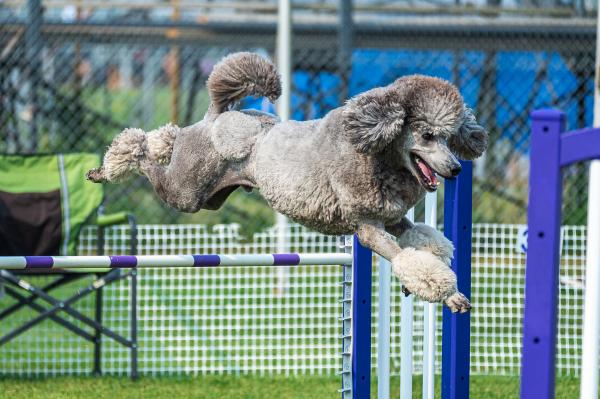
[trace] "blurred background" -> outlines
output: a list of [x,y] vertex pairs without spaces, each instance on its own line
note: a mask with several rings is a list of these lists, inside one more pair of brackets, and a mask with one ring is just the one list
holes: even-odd
[[[474,375],[512,376],[510,380],[479,380],[481,397],[515,397],[518,383],[523,295],[530,131],[528,119],[532,109],[551,106],[567,112],[569,130],[592,124],[597,3],[585,0],[293,0],[291,118],[300,120],[319,118],[357,93],[387,84],[404,75],[419,73],[441,77],[455,83],[491,137],[488,153],[474,163],[473,225],[473,309],[471,327],[471,370]],[[204,83],[214,64],[231,51],[256,51],[276,61],[277,0],[157,0],[0,0],[0,153],[103,152],[114,136],[127,126],[150,130],[171,121],[183,127],[201,119],[209,103]],[[340,360],[340,273],[337,267],[292,268],[286,276],[265,268],[236,268],[201,270],[140,270],[138,312],[141,375],[156,375],[184,373],[294,373],[331,375],[336,386]],[[107,185],[107,211],[131,210],[139,221],[139,254],[204,253],[270,253],[278,250],[282,231],[272,227],[277,218],[258,193],[235,192],[219,211],[183,215],[160,203],[145,178],[138,177],[124,184]],[[561,272],[558,369],[559,376],[578,376],[585,253],[585,225],[587,201],[587,165],[576,165],[564,171],[563,260]],[[0,349],[0,375],[88,374],[91,368],[90,345],[44,321],[42,334],[30,332]],[[322,252],[339,250],[338,238],[324,236],[292,224],[284,232],[285,247],[291,251]],[[104,289],[105,321],[117,331],[128,332],[129,285],[119,284]],[[128,352],[106,339],[102,364],[106,374],[128,374]],[[392,374],[399,372],[400,286],[393,278],[392,299]],[[108,230],[105,238],[108,253],[124,253],[128,247],[128,227],[120,226]],[[420,304],[414,314],[414,371],[420,373],[423,338],[423,312]],[[95,254],[98,233],[92,225],[81,233],[79,254]],[[493,382],[496,390],[510,384],[514,396],[486,396],[484,387]],[[243,105],[275,113],[275,106],[264,99],[246,99]],[[93,302],[81,300],[82,313],[93,314]],[[377,298],[373,297],[373,319],[377,321]],[[416,209],[416,220],[422,219],[423,205]],[[440,222],[443,194],[438,196]]]
[[[592,122],[595,21],[595,2],[583,0],[374,1],[301,0],[293,2],[293,49],[291,115],[296,120],[319,118],[355,94],[413,73],[431,74],[450,80],[457,85],[482,124],[491,132],[491,147],[483,159],[476,161],[474,202],[486,204],[475,208],[474,222],[524,223],[525,219],[529,139],[528,116],[532,109],[552,105],[567,111],[570,128],[584,127]],[[87,151],[101,152],[122,128],[134,126],[149,130],[171,121],[183,127],[201,119],[208,105],[205,81],[213,66],[223,55],[240,50],[256,51],[274,59],[277,1],[85,0],[0,0],[0,152],[24,153]],[[129,184],[108,186],[108,211],[135,204],[135,212],[141,223],[240,223],[246,235],[274,224],[274,216],[257,194],[236,193],[219,212],[202,211],[193,215],[178,213],[162,205],[141,176]],[[584,223],[587,182],[581,165],[566,172],[565,189],[571,199],[564,210],[566,223]],[[243,105],[274,112],[274,107],[263,99],[249,100]],[[344,3],[352,18],[341,24],[344,17]]]

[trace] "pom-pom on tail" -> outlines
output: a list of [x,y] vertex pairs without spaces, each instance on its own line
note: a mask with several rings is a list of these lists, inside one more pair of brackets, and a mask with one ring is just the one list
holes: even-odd
[[216,64],[207,81],[207,85],[211,100],[207,115],[214,116],[229,110],[234,104],[249,95],[266,97],[271,101],[275,101],[281,94],[281,86],[280,77],[273,64],[257,54],[246,52],[240,52],[229,55]]

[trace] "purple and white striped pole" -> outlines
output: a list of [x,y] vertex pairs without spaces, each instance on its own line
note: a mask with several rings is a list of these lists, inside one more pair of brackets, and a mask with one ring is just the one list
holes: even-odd
[[352,263],[352,255],[344,253],[317,253],[311,254],[283,253],[281,254],[240,255],[142,255],[138,256],[126,255],[102,256],[30,256],[0,257],[0,269],[74,269],[97,268],[136,268],[179,267],[206,267],[229,266],[285,266],[308,265],[339,265]]

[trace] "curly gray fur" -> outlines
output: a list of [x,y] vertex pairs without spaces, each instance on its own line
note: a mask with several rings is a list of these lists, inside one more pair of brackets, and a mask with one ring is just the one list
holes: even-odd
[[[219,208],[233,191],[241,187],[247,190],[258,189],[273,208],[297,221],[325,234],[344,234],[357,233],[361,242],[392,262],[393,269],[407,289],[430,301],[442,301],[454,311],[467,311],[471,304],[456,289],[456,277],[448,265],[451,246],[442,235],[407,222],[404,216],[427,192],[437,189],[433,173],[446,177],[454,176],[461,170],[456,156],[471,158],[481,155],[487,145],[487,133],[476,122],[457,89],[450,83],[440,79],[417,75],[400,78],[392,84],[362,93],[318,120],[281,122],[271,115],[254,111],[230,111],[231,104],[247,94],[261,94],[274,98],[280,94],[279,80],[272,64],[256,55],[243,53],[230,55],[218,64],[208,80],[212,103],[210,110],[202,121],[184,128],[163,128],[157,147],[143,135],[117,137],[107,153],[101,173],[89,172],[92,181],[110,180],[134,169],[149,178],[159,197],[172,207],[185,212]],[[161,165],[168,157],[168,145],[171,141],[173,150],[168,165]],[[403,238],[399,244],[385,230]],[[129,147],[122,147],[126,137]]]
[[104,156],[102,167],[90,170],[86,175],[88,179],[97,182],[103,181],[114,182],[118,182],[126,179],[135,172],[139,173],[140,165],[142,161],[148,159],[158,164],[165,165],[170,162],[176,136],[180,128],[172,124],[168,124],[164,126],[147,133],[140,129],[134,128],[130,128],[126,129],[117,136],[115,138]]
[[218,115],[228,110],[234,104],[248,95],[263,96],[275,101],[281,94],[281,86],[280,77],[273,64],[256,54],[247,52],[241,52],[229,55],[219,62],[214,68],[207,82],[207,86],[211,100],[207,115]]
[[131,176],[132,173],[139,172],[140,162],[147,156],[148,152],[146,138],[146,134],[142,129],[132,128],[128,128],[115,137],[104,157],[102,166],[89,171],[86,176],[88,179],[96,182],[101,181],[119,182]]
[[366,153],[379,152],[389,145],[401,130],[404,123],[405,112],[402,107],[401,99],[396,91],[387,92],[379,87],[347,101],[343,113],[343,126],[350,142],[354,144],[359,152]]
[[458,133],[450,138],[449,143],[450,148],[462,159],[471,160],[479,157],[484,152],[488,145],[488,135],[484,128],[478,124],[472,110],[465,106],[463,116],[463,122],[459,129]]
[[176,136],[180,129],[178,126],[169,123],[161,128],[148,132],[147,137],[148,153],[148,157],[160,164],[167,165],[170,161]]

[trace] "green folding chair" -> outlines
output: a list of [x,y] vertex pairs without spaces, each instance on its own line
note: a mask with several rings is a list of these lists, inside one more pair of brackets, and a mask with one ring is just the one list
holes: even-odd
[[[133,216],[124,212],[110,215],[99,215],[104,195],[102,185],[90,183],[85,178],[85,172],[100,165],[99,155],[81,153],[77,154],[36,155],[0,155],[0,256],[61,255],[76,255],[79,234],[84,224],[95,219],[98,226],[97,251],[99,255],[104,253],[104,229],[111,225],[127,223],[131,226],[130,253],[136,255],[137,227]],[[35,317],[5,333],[0,329],[0,346],[4,345],[45,320],[51,320],[94,344],[94,359],[93,374],[102,374],[101,363],[102,335],[107,336],[131,350],[131,377],[137,378],[137,283],[135,270],[77,269],[48,271],[37,270],[19,271],[0,270],[0,284],[5,294],[17,301],[0,311],[0,327],[3,319],[25,307],[32,309],[37,313]],[[102,324],[102,290],[106,285],[129,278],[131,297],[130,320],[130,337],[124,337]],[[76,292],[65,300],[51,295],[53,290],[86,276],[93,276],[93,282],[83,288],[77,287]],[[88,317],[73,306],[76,302],[95,292],[95,318]],[[32,283],[30,277],[41,275],[50,277],[51,282],[41,287]],[[81,322],[86,328],[80,327],[63,317],[64,313]]]

